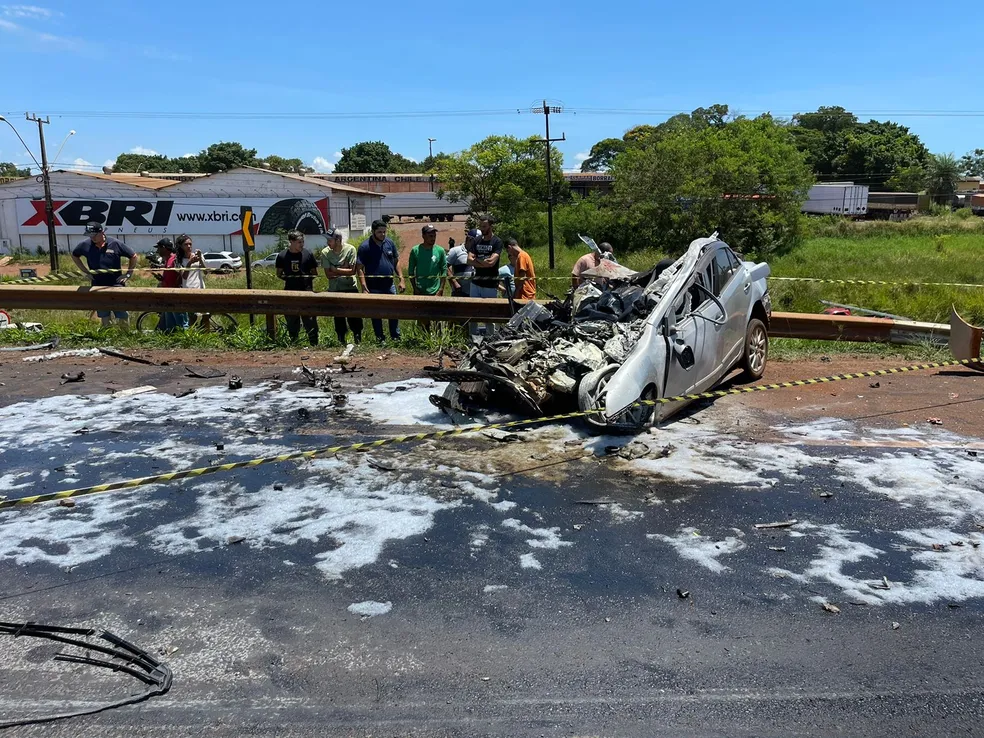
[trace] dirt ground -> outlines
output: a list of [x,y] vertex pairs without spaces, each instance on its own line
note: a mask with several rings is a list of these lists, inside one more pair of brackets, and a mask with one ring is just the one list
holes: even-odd
[[[430,222],[421,220],[420,222],[404,223],[391,222],[389,227],[399,235],[401,243],[400,254],[400,267],[404,270],[408,268],[409,255],[411,248],[421,242],[421,228]],[[464,216],[456,216],[456,221],[449,223],[444,222],[431,224],[438,228],[437,244],[447,249],[449,238],[454,238],[456,244],[464,243],[464,236],[466,225]]]
[[[214,368],[242,378],[245,383],[273,380],[295,380],[294,368],[304,365],[317,370],[333,359],[330,354],[299,351],[254,352],[202,352],[190,350],[156,350],[130,349],[123,353],[155,363],[151,366],[107,357],[64,357],[37,363],[24,362],[24,357],[47,352],[0,352],[0,405],[10,404],[24,398],[119,391],[128,387],[151,385],[174,394],[228,380],[187,377],[189,368]],[[984,395],[984,372],[956,367],[850,380],[757,393],[729,399],[789,420],[829,417],[866,421],[869,425],[892,427],[932,423],[952,432],[973,437],[980,435],[980,410]],[[335,375],[336,384],[344,391],[353,391],[385,382],[426,375],[424,367],[437,364],[437,357],[378,350],[357,351],[349,367],[354,372]],[[870,358],[834,357],[829,361],[770,362],[762,384],[884,369],[903,364]],[[85,371],[85,382],[60,384],[62,375]],[[735,376],[724,387],[746,387]],[[700,418],[699,406],[690,417]]]

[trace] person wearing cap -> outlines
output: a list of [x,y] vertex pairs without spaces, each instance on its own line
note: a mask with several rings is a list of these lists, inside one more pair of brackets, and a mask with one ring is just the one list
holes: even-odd
[[598,251],[591,251],[578,259],[571,271],[572,288],[577,288],[580,284],[588,279],[580,277],[584,272],[598,266],[604,258],[615,262],[613,248],[609,242],[602,242],[598,247]]
[[430,295],[436,295],[443,294],[446,281],[447,269],[446,253],[443,247],[436,245],[437,228],[429,224],[422,227],[422,242],[411,249],[409,260],[409,273],[413,294]]
[[478,229],[471,229],[466,231],[464,244],[454,245],[453,239],[449,239],[449,250],[447,254],[448,271],[447,275],[451,285],[451,296],[456,297],[470,297],[471,278],[474,274],[474,267],[468,263],[468,248],[473,245],[480,236]]
[[[494,235],[494,218],[490,215],[484,215],[479,222],[480,235],[468,250],[469,256],[468,263],[474,267],[475,273],[471,286],[471,298],[494,298],[498,296],[499,274],[500,265],[499,260],[504,247],[500,238]],[[470,328],[471,335],[480,335],[483,331],[477,323],[471,323]],[[484,326],[484,333],[490,336],[494,331],[494,324],[487,322]]]
[[[382,220],[375,220],[372,224],[370,237],[361,243],[357,251],[357,277],[364,293],[397,295],[397,290],[402,293],[406,288],[404,277],[399,268],[399,255],[396,245],[387,235],[387,224]],[[377,341],[385,343],[382,319],[373,318],[371,322]],[[398,319],[390,319],[388,323],[391,340],[397,341],[401,338]],[[396,277],[399,286],[393,282]]]
[[[320,254],[320,263],[329,282],[328,291],[340,293],[359,293],[356,281],[357,256],[355,247],[345,243],[340,228],[331,228],[326,233],[327,245]],[[337,337],[342,344],[346,344],[347,332],[351,330],[354,343],[361,343],[363,324],[362,318],[354,316],[347,317],[334,316],[334,325]]]
[[[131,277],[137,265],[138,257],[131,248],[119,240],[107,238],[102,224],[90,222],[86,228],[87,238],[79,243],[72,251],[72,258],[77,268],[90,278],[92,287],[109,287],[124,286]],[[124,327],[128,327],[129,315],[127,311],[119,311],[100,310],[96,313],[105,328],[111,324],[110,313]],[[122,257],[127,257],[129,261],[126,273],[122,271]]]

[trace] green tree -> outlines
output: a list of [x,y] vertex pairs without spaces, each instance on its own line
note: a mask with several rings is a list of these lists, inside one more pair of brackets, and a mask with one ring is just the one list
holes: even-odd
[[301,174],[305,173],[309,170],[300,158],[286,158],[276,155],[268,155],[258,162],[259,167],[270,169],[271,171]]
[[[400,155],[395,155],[387,144],[380,141],[365,141],[341,150],[341,156],[335,166],[334,171],[340,173],[383,173],[399,171],[407,171],[406,166],[414,164]],[[394,161],[394,156],[400,156],[401,161]],[[403,168],[394,170],[394,166]]]
[[422,169],[420,164],[398,153],[393,153],[390,160],[390,168],[386,171],[397,173],[420,173]]
[[868,185],[875,189],[889,186],[889,180],[895,183],[906,182],[910,185],[915,170],[926,165],[929,153],[918,137],[905,127],[890,121],[881,122],[873,120],[860,124],[855,115],[839,106],[820,107],[815,113],[802,113],[794,116],[790,129],[798,147],[817,176],[829,180],[852,181]]
[[[503,235],[509,234],[510,228],[523,218],[544,211],[548,191],[544,145],[535,136],[523,139],[510,136],[493,135],[475,144],[468,149],[441,161],[436,165],[435,174],[441,185],[437,195],[455,203],[468,198],[470,213],[475,214],[491,212],[502,222],[500,229]],[[563,154],[555,148],[551,150],[551,163],[555,199],[564,196],[566,187],[562,174]]]
[[926,169],[926,188],[929,194],[938,202],[948,202],[950,197],[956,192],[957,184],[961,175],[961,166],[955,156],[951,154],[931,154]]
[[962,156],[960,160],[960,166],[963,174],[970,176],[984,177],[984,149],[979,148]]
[[137,173],[145,171],[155,173],[185,171],[192,172],[197,171],[197,157],[173,159],[161,154],[150,155],[127,153],[120,153],[112,167],[115,172],[132,173]]
[[21,169],[16,167],[13,162],[0,162],[0,177],[30,177],[30,168],[25,168]]
[[624,139],[616,138],[606,138],[596,143],[590,150],[588,158],[583,161],[581,167],[581,172],[590,172],[607,171],[611,166],[616,156],[624,151],[628,145]]
[[439,153],[426,157],[419,165],[421,173],[430,173],[436,168],[439,163],[452,157],[451,155],[440,151]]
[[891,190],[897,192],[920,192],[925,188],[927,180],[927,171],[922,165],[914,165],[912,166],[899,168],[886,182],[886,187]]
[[635,239],[625,247],[654,247],[677,254],[693,239],[716,231],[738,249],[762,255],[794,244],[798,237],[800,209],[813,178],[802,153],[798,152],[789,129],[766,115],[753,120],[743,119],[702,126],[682,126],[645,148],[631,147],[616,159],[612,171],[616,179],[611,202],[623,223],[622,231]]
[[256,158],[256,149],[247,149],[237,142],[221,142],[210,145],[198,155],[199,164],[202,172],[213,173],[245,166],[255,166],[259,163]]

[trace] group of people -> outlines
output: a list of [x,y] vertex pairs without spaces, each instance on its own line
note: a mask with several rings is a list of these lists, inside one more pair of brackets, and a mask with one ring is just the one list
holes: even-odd
[[[421,229],[421,242],[410,250],[407,275],[413,294],[435,296],[444,294],[449,282],[452,295],[481,298],[498,297],[503,292],[525,301],[536,297],[536,277],[532,257],[520,247],[517,239],[508,239],[505,245],[494,233],[494,219],[489,215],[480,219],[479,228],[467,230],[463,245],[455,246],[452,238],[448,250],[436,244],[438,229],[428,224]],[[297,231],[288,232],[288,248],[277,257],[277,276],[284,280],[286,290],[314,291],[313,283],[320,267],[329,281],[328,292],[386,294],[392,295],[405,292],[407,279],[400,269],[398,246],[388,237],[386,222],[379,220],[372,222],[370,236],[357,247],[346,244],[340,229],[330,229],[326,234],[327,244],[318,257],[305,247],[304,235]],[[319,338],[317,319],[313,316],[287,316],[287,329],[292,340],[297,340],[302,322],[310,343],[316,344]],[[340,342],[345,343],[350,331],[354,342],[362,341],[363,319],[356,317],[334,317],[335,329]],[[383,320],[373,318],[371,322],[375,336],[380,343],[386,340]],[[399,320],[390,319],[387,327],[390,341],[400,340]],[[484,326],[472,325],[472,333],[481,333]]]
[[[504,242],[494,233],[495,222],[491,216],[482,216],[477,227],[466,231],[464,243],[458,245],[450,238],[447,250],[436,243],[438,230],[430,223],[421,229],[421,242],[410,249],[408,275],[413,295],[443,295],[449,284],[452,297],[495,298],[503,294],[522,301],[535,300],[537,289],[534,261],[513,237]],[[314,292],[314,282],[320,267],[328,281],[328,292],[392,295],[406,291],[406,280],[400,268],[398,248],[388,236],[385,221],[373,221],[370,235],[357,248],[345,243],[341,229],[333,228],[326,233],[327,245],[317,256],[305,247],[305,235],[296,229],[287,233],[288,247],[276,257],[276,271],[286,290]],[[92,286],[124,286],[136,269],[138,255],[123,242],[107,237],[101,224],[91,223],[87,229],[88,238],[77,245],[71,254],[77,267],[91,278]],[[163,267],[157,276],[162,287],[204,289],[205,262],[201,252],[194,249],[191,236],[181,234],[173,243],[165,237],[156,244]],[[578,260],[570,273],[574,288],[584,280],[583,273],[607,259],[615,260],[609,243],[604,243]],[[317,316],[285,316],[290,340],[297,341],[302,324],[312,346],[320,342]],[[334,325],[339,341],[346,343],[350,332],[355,343],[362,341],[363,318],[335,316]],[[190,327],[188,312],[163,313],[163,329],[167,332]],[[370,320],[377,341],[385,342],[383,319]],[[399,320],[388,320],[389,340],[400,340]],[[474,335],[491,332],[493,326],[472,324],[469,331]],[[127,311],[112,311],[113,316],[124,324],[129,320]],[[111,324],[110,311],[97,311],[104,326]],[[124,257],[129,260],[125,273],[122,266]]]

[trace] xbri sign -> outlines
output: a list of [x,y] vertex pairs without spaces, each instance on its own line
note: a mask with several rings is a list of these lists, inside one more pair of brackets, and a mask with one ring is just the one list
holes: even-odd
[[[138,200],[124,199],[103,200],[85,199],[53,201],[55,231],[64,234],[83,234],[88,223],[100,223],[111,234],[134,235],[178,234],[203,235],[235,235],[241,233],[240,216],[242,206],[249,207],[254,211],[253,231],[261,235],[274,235],[281,230],[297,229],[308,235],[324,234],[329,222],[328,199],[323,198],[313,202],[302,198],[275,199],[183,198]],[[46,232],[44,200],[19,199],[15,202],[20,234],[42,234]]]

